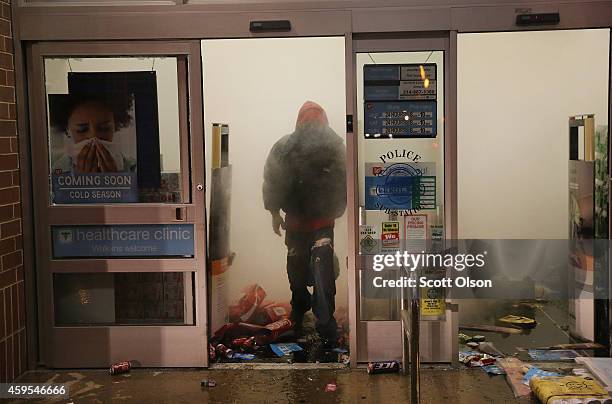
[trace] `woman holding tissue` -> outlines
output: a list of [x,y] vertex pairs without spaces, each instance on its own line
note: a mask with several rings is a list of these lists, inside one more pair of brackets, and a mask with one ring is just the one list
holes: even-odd
[[134,171],[137,163],[129,159],[122,153],[121,146],[115,136],[117,131],[131,124],[132,118],[129,113],[132,106],[132,96],[116,94],[110,95],[78,94],[70,94],[50,104],[50,118],[52,126],[65,134],[64,143],[64,155],[53,164],[53,171],[80,173],[94,173]]

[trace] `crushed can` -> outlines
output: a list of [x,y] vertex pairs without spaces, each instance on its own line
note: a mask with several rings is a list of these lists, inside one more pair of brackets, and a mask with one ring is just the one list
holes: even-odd
[[217,357],[216,349],[214,345],[210,344],[209,345],[209,357],[210,361],[216,361]]
[[229,348],[222,344],[218,344],[216,347],[216,350],[220,355],[221,356],[225,358],[230,359],[232,358],[234,353],[232,349]]
[[232,341],[232,347],[234,348],[238,348],[243,350],[247,350],[254,349],[255,345],[255,337],[240,337],[242,338],[237,338]]
[[209,379],[205,379],[201,381],[201,387],[204,388],[210,387],[214,387],[216,386],[216,382],[213,380]]
[[400,368],[399,362],[395,361],[391,361],[387,362],[372,362],[368,363],[367,370],[368,374],[393,373],[399,372]]
[[124,362],[119,362],[114,364],[110,366],[109,371],[110,375],[115,375],[129,372],[132,367],[132,365],[130,361],[122,361]]

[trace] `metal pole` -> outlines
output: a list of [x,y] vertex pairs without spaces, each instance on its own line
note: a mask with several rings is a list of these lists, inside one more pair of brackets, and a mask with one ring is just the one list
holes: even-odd
[[411,393],[411,404],[417,404],[420,402],[420,368],[419,345],[419,301],[418,297],[414,297],[411,299],[410,334],[410,362],[411,370],[410,375]]

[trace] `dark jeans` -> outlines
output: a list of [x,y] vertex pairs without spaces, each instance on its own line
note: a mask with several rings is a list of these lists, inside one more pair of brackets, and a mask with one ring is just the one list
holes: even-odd
[[[335,342],[337,335],[337,324],[333,315],[335,310],[335,297],[336,291],[334,269],[333,228],[325,228],[308,233],[286,231],[285,242],[288,248],[287,263],[287,269],[292,297],[291,301],[292,309],[291,317],[298,327],[300,326],[305,312],[312,308],[316,321],[316,329],[320,336]],[[313,295],[308,291],[307,286],[313,286]]]

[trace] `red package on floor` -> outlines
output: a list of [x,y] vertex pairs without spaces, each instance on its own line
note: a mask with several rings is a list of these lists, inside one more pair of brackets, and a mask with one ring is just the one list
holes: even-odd
[[278,321],[290,317],[291,311],[291,305],[288,303],[280,303],[272,302],[267,304],[263,307],[263,311],[264,311],[269,323],[277,322]]
[[286,318],[273,323],[267,325],[263,328],[268,331],[266,334],[258,335],[256,337],[256,343],[259,345],[264,345],[272,342],[276,340],[280,336],[286,332],[291,330],[294,324],[290,319]]
[[239,300],[238,304],[229,307],[229,311],[230,321],[237,322],[239,321],[244,322],[252,322],[256,314],[257,310],[262,304],[267,294],[259,284],[253,284],[248,286],[243,290],[243,294]]
[[262,326],[253,324],[245,323],[227,323],[214,333],[214,340],[219,341],[225,341],[230,342],[235,339],[240,337],[247,336],[252,336],[256,334],[269,333],[269,330]]

